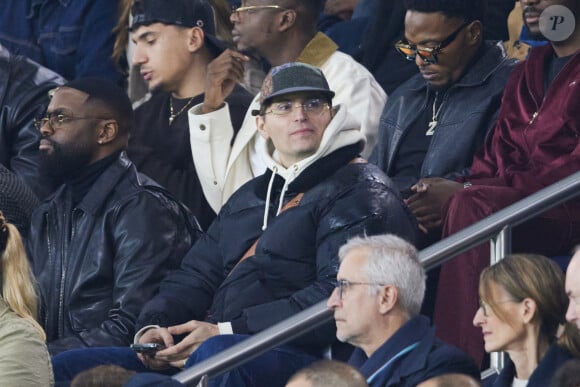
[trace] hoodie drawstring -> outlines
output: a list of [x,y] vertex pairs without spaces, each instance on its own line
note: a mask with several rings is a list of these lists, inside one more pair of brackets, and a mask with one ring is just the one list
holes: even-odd
[[269,212],[269,208],[271,196],[271,192],[273,187],[274,180],[277,173],[278,168],[274,166],[272,169],[272,173],[271,178],[268,185],[267,191],[266,202],[264,212],[262,231],[265,231],[267,227],[268,218]]
[[288,185],[289,185],[287,180],[286,180],[281,192],[280,197],[278,209],[276,215],[277,216],[279,215],[282,209],[284,200],[285,194],[287,191]]

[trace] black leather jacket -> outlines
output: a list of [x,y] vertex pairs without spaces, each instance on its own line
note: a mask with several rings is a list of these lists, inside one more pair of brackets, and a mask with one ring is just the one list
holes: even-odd
[[[451,178],[468,173],[475,152],[483,143],[486,135],[496,121],[505,83],[515,64],[515,60],[507,58],[502,48],[491,42],[485,42],[480,57],[457,82],[450,87],[443,100],[444,105],[432,140],[424,159],[419,177],[440,177]],[[381,116],[379,131],[379,140],[369,160],[377,165],[391,177],[393,173],[394,161],[404,141],[406,133],[412,126],[415,120],[427,107],[431,91],[420,73],[401,85],[390,97]],[[394,181],[400,191],[408,189],[417,180],[415,176],[404,177],[398,176]]]
[[34,126],[35,115],[44,112],[49,101],[48,91],[63,83],[64,79],[57,74],[23,57],[11,55],[6,49],[0,46],[0,162],[24,181],[39,198],[44,198],[56,188],[54,182],[46,176],[41,176],[38,170],[38,148],[40,135]]
[[187,209],[146,176],[139,174],[123,152],[101,175],[78,205],[73,208],[70,190],[64,185],[34,211],[31,223],[31,237],[28,242],[29,255],[33,262],[33,271],[37,278],[42,301],[40,321],[46,331],[49,349],[52,354],[71,348],[99,346],[126,346],[132,341],[135,321],[144,303],[154,296],[162,279],[168,271],[178,267],[182,258],[197,238],[199,228]]

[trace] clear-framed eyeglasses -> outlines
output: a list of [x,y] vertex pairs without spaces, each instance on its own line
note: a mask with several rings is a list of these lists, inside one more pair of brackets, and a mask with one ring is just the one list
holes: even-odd
[[342,300],[345,293],[350,287],[359,285],[376,286],[384,286],[386,285],[377,283],[369,282],[359,282],[351,281],[344,279],[342,279],[337,281],[336,290],[337,288],[339,300]]
[[59,113],[54,112],[49,114],[37,116],[34,120],[34,125],[37,130],[42,130],[41,129],[46,123],[51,130],[54,131],[61,128],[65,124],[76,120],[91,119],[105,120],[110,118],[97,117],[83,116],[75,116]]
[[[482,311],[483,316],[485,317],[489,317],[490,315],[490,310],[494,310],[480,298],[479,303],[479,307]],[[504,300],[502,301],[494,301],[493,303],[494,305],[498,305],[506,303],[518,303],[518,301],[512,300]]]
[[296,108],[301,108],[305,114],[312,115],[317,115],[330,108],[329,103],[322,99],[318,98],[312,98],[299,103],[288,101],[275,102],[269,106],[269,110],[267,110],[262,114],[272,114],[280,116],[288,115]]

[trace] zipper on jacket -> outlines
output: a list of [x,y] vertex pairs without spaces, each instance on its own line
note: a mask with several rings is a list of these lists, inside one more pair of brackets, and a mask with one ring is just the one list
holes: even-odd
[[[50,225],[49,220],[49,216],[48,212],[46,213],[45,214],[45,218],[47,226],[48,228],[49,226],[49,230],[47,233],[47,237],[48,259],[48,263],[49,267],[50,267],[52,259],[52,251],[51,234],[50,230],[53,228]],[[49,324],[48,326],[49,318],[49,313],[50,309],[49,309],[48,305],[43,305],[44,311],[45,309],[44,316],[44,328],[48,330]],[[46,296],[45,299],[46,301]]]
[[[65,246],[65,241],[63,238],[61,245],[61,274],[59,290],[58,322],[57,328],[58,334],[58,338],[62,338],[64,334],[63,312],[64,296],[64,285],[66,273],[64,272],[66,271],[64,261]],[[66,225],[66,211],[63,211],[63,224]]]
[[[69,255],[68,249],[71,244],[71,242],[74,238],[76,230],[75,227],[76,222],[75,221],[76,207],[71,212],[70,221],[71,233],[68,242],[65,238],[63,241],[61,257],[61,277],[59,298],[58,325],[59,338],[62,338],[64,335],[64,295],[67,270],[66,269],[66,259]],[[66,223],[66,210],[63,214],[63,219],[65,225]]]

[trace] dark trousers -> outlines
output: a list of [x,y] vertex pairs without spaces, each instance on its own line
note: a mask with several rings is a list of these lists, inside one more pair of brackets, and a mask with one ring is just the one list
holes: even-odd
[[[282,346],[271,350],[247,362],[243,365],[226,373],[211,379],[209,385],[213,387],[222,386],[284,386],[292,374],[316,360],[317,358],[291,346]],[[141,372],[151,372],[140,361],[130,348],[124,347],[119,348],[94,348],[66,351],[55,356],[52,360],[55,379],[57,386],[66,386],[79,372],[101,365],[114,364],[130,370]],[[186,367],[190,367],[246,339],[248,335],[219,335],[209,339],[200,346],[187,360]],[[166,371],[165,375],[171,375],[181,371],[173,368]]]

